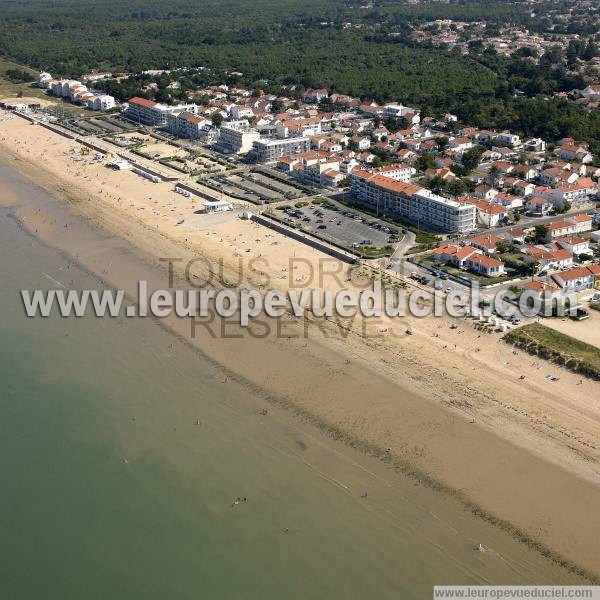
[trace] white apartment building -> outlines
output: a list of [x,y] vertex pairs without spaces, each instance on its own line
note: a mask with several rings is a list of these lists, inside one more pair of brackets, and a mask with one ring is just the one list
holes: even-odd
[[238,120],[245,118],[250,118],[254,116],[253,110],[251,107],[234,105],[231,109],[230,113],[233,119]]
[[50,89],[53,95],[60,97],[69,97],[70,91],[70,86],[80,83],[73,80],[58,80],[52,82]]
[[36,80],[36,86],[40,88],[48,89],[50,83],[53,79],[50,73],[44,72],[40,72],[37,77]]
[[194,104],[169,106],[138,97],[130,98],[128,107],[123,114],[131,120],[143,124],[153,126],[165,126],[167,123],[168,114],[177,114],[185,111],[192,114],[197,114],[197,106]]
[[87,87],[79,82],[75,82],[69,86],[68,93],[63,95],[72,101],[76,101],[84,95],[90,92]]
[[310,117],[308,118],[291,119],[286,121],[280,121],[276,123],[276,133],[278,138],[291,138],[301,136],[312,136],[322,134],[322,125],[320,117]]
[[545,140],[538,138],[533,138],[528,140],[524,144],[524,148],[526,151],[539,153],[546,152],[547,145]]
[[87,101],[88,108],[92,110],[105,111],[109,110],[115,107],[115,100],[112,96],[108,95],[98,95],[93,97]]
[[253,142],[253,154],[256,161],[262,163],[275,161],[284,156],[286,156],[309,151],[311,143],[309,137],[296,137],[298,138],[276,139],[268,139],[262,138]]
[[397,163],[374,169],[369,169],[369,173],[382,175],[393,180],[408,183],[410,182],[412,175],[416,174],[416,169],[409,165],[401,163]]
[[87,86],[76,80],[52,80],[48,73],[39,73],[37,80],[37,85],[41,87],[46,87],[53,95],[68,99],[68,100],[85,105],[90,109],[102,111],[109,110],[116,105],[115,99],[110,95],[94,93],[88,90]]
[[411,114],[411,122],[415,124],[420,122],[420,118],[418,115],[418,111],[412,108],[404,106],[400,104],[390,104],[385,106],[382,115],[384,119],[393,118],[397,118],[404,117]]
[[258,131],[250,127],[248,121],[244,120],[234,121],[224,123],[221,127],[217,145],[219,149],[226,153],[246,154],[253,148],[253,143],[260,139],[260,135]]
[[518,135],[507,132],[503,132],[493,135],[494,139],[513,148],[517,148],[523,146],[520,138]]
[[470,204],[462,204],[435,194],[428,190],[412,184],[394,180],[387,177],[362,170],[353,170],[351,192],[356,199],[376,209],[379,214],[384,213],[397,216],[419,226],[449,233],[465,233],[475,229],[476,207]]
[[167,125],[170,132],[179,137],[189,139],[205,139],[210,135],[211,129],[211,122],[190,112],[184,111],[179,113],[170,113],[167,117]]

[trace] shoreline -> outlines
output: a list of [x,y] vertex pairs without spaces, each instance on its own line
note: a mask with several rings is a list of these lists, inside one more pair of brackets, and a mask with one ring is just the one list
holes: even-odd
[[[294,398],[291,392],[295,386],[290,386],[290,382],[281,380],[271,381],[268,373],[265,381],[253,381],[247,378],[248,366],[252,370],[253,365],[242,365],[233,358],[229,362],[219,360],[219,354],[222,358],[232,354],[230,348],[223,350],[214,347],[214,342],[209,350],[202,352],[219,365],[230,364],[240,380],[256,386],[263,393],[271,387],[275,391],[268,396],[269,401],[287,404],[287,408],[293,411],[297,416],[310,421],[321,429],[326,429],[331,437],[341,440],[348,444],[389,463],[391,467],[417,479],[421,479],[422,483],[454,497],[468,510],[501,528],[551,559],[560,564],[567,562],[576,573],[581,561],[563,558],[568,555],[564,552],[549,550],[557,545],[535,541],[535,537],[524,527],[513,523],[515,519],[506,519],[501,516],[495,516],[499,511],[488,508],[482,509],[486,504],[476,498],[477,494],[469,493],[472,489],[458,481],[459,485],[452,485],[453,473],[448,473],[447,464],[440,465],[440,451],[444,446],[444,441],[438,443],[436,453],[432,440],[420,456],[421,452],[410,448],[410,444],[423,441],[410,435],[411,423],[398,428],[403,434],[399,438],[405,438],[399,447],[393,448],[392,453],[386,453],[386,443],[378,445],[373,438],[373,428],[364,432],[368,435],[359,435],[362,430],[352,431],[351,417],[372,420],[374,416],[363,411],[364,399],[370,398],[367,394],[362,400],[358,398],[355,389],[353,400],[350,407],[344,404],[340,405],[341,398],[337,398],[327,406],[316,407],[309,402],[298,403],[298,398]],[[536,454],[528,455],[522,447],[510,445],[512,452],[508,452],[508,442],[500,438],[479,424],[479,418],[475,427],[457,423],[457,414],[444,405],[441,406],[435,402],[445,395],[443,388],[445,381],[442,379],[438,397],[427,398],[422,395],[422,389],[416,388],[409,383],[403,388],[408,397],[401,399],[404,403],[403,408],[417,413],[412,422],[421,424],[428,419],[436,421],[432,430],[424,432],[425,439],[446,426],[452,428],[452,434],[456,435],[464,434],[474,439],[463,445],[463,451],[470,447],[477,448],[477,442],[484,444],[490,441],[494,447],[503,450],[502,454],[506,460],[508,454],[522,460],[529,458],[531,463],[539,468],[546,464],[550,470],[547,475],[557,477],[562,472],[565,485],[569,485],[569,480],[577,479],[591,497],[598,498],[600,494],[597,481],[594,481],[593,473],[587,473],[586,477],[577,478],[564,470],[556,468],[553,463],[542,462]],[[366,394],[377,392],[390,395],[390,401],[401,389],[393,378],[383,380],[383,373],[391,367],[398,368],[402,363],[409,364],[413,356],[405,355],[403,361],[394,362],[393,360],[381,370],[373,371],[371,361],[372,357],[364,358],[361,354],[367,345],[364,341],[357,340],[353,333],[349,333],[349,338],[342,340],[336,340],[318,341],[312,338],[304,341],[311,347],[305,351],[301,347],[288,351],[283,361],[274,361],[285,365],[285,358],[290,357],[298,358],[299,354],[307,365],[299,370],[303,373],[308,373],[317,369],[316,364],[320,367],[320,372],[327,373],[327,363],[324,367],[320,359],[324,357],[330,363],[334,360],[340,362],[342,357],[350,351],[352,362],[350,368],[344,368],[343,364],[336,364],[336,371],[353,371],[353,381],[358,385],[362,383],[362,388]],[[85,203],[79,198],[74,206],[71,202],[66,202],[66,210],[78,212],[89,220],[89,224],[96,228],[106,228],[109,232],[112,228],[107,226],[107,215],[104,216],[105,222],[101,222],[102,208],[97,207],[92,210],[86,211]],[[20,155],[21,164],[17,166],[13,163],[13,168],[20,172],[30,171],[24,175],[37,179],[36,186],[40,184],[40,165],[29,163]],[[58,180],[53,183],[48,181],[48,173],[42,187],[54,195],[66,194],[65,186]],[[42,229],[42,225],[47,226],[41,219],[37,223],[32,214],[24,213],[25,225],[30,228],[39,223],[38,229]],[[477,470],[494,467],[493,462],[484,463],[493,456],[493,451],[488,451],[486,457],[479,457],[480,464]],[[593,569],[587,568],[589,579],[595,581],[599,580],[591,571],[600,571],[599,566],[588,553],[587,557],[593,565]],[[45,242],[52,246],[52,237],[56,232],[41,231],[37,237],[46,238]],[[372,385],[365,386],[360,376],[378,378]],[[450,453],[454,452],[454,464],[462,458],[466,458],[469,454],[456,455],[456,444]],[[281,345],[285,346],[284,342],[280,340],[275,343],[271,341],[264,343],[274,345],[269,348],[275,348],[281,351]],[[135,248],[138,239],[128,239],[123,246],[131,246]],[[144,230],[155,237],[157,232],[162,237],[162,233],[148,227]],[[345,385],[341,393],[352,393],[352,385]],[[437,474],[435,468],[425,471],[424,464],[438,465]],[[248,340],[238,340],[240,345],[253,346]],[[402,416],[402,411],[398,412],[391,407],[396,419]],[[140,245],[148,247],[153,246],[152,241],[147,240]],[[462,410],[462,414],[468,414],[469,407],[465,406]],[[133,230],[135,225],[131,221],[126,224]],[[576,515],[571,514],[569,519],[577,521]],[[580,531],[584,532],[588,530],[580,524]],[[188,338],[187,342],[197,349],[197,345],[192,343]],[[237,371],[234,366],[246,367]],[[532,513],[540,507],[532,506]],[[117,215],[112,215],[113,222],[117,220]],[[464,463],[459,465],[464,472],[465,468]],[[538,492],[532,496],[545,496]],[[174,243],[164,236],[167,243]],[[589,530],[593,530],[593,525],[588,524]],[[56,199],[64,205],[65,200]],[[504,476],[511,472],[505,469]],[[105,280],[113,285],[109,277]],[[84,260],[82,265],[89,269]],[[262,349],[270,347],[261,344]],[[440,478],[440,472],[447,476]],[[426,339],[420,339],[420,343],[424,343]],[[338,373],[330,373],[333,378]],[[421,404],[421,413],[417,410]],[[378,407],[383,408],[383,401]],[[90,192],[90,200],[94,197]],[[485,454],[482,447],[480,453]],[[417,460],[424,456],[425,460]],[[594,540],[588,540],[588,545]],[[387,421],[384,414],[383,421]],[[529,490],[530,497],[533,490]],[[591,543],[591,547],[598,547]],[[574,554],[581,554],[581,550]],[[143,246],[140,251],[144,253]],[[345,374],[350,377],[350,372]],[[114,244],[116,240],[110,240]],[[69,251],[65,250],[67,256]],[[388,415],[390,409],[388,405]],[[467,492],[463,490],[467,487]],[[118,225],[115,229],[119,230]],[[498,399],[502,402],[503,398]],[[473,433],[476,428],[477,432]]]

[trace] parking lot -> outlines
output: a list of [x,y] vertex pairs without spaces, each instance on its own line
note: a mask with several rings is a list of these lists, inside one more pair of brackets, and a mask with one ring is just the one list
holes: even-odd
[[348,248],[368,247],[375,248],[384,248],[397,242],[402,234],[399,229],[385,222],[358,213],[349,209],[338,208],[325,204],[310,204],[301,208],[291,207],[284,211],[286,223],[299,227],[306,232],[313,233],[338,245]]
[[78,132],[101,136],[108,134],[115,135],[125,134],[135,129],[134,126],[118,116],[106,116],[86,118],[66,119],[63,124],[69,128],[77,130]]

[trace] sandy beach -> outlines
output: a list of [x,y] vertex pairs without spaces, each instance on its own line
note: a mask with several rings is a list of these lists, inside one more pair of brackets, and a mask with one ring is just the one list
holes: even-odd
[[[281,319],[282,335],[252,336],[232,323],[227,325],[228,338],[198,326],[192,340],[189,320],[166,318],[163,323],[198,347],[202,353],[229,368],[232,376],[268,392],[274,401],[352,445],[382,458],[423,485],[430,485],[461,500],[465,507],[547,551],[600,577],[600,545],[596,533],[600,524],[600,384],[580,377],[557,366],[514,350],[500,340],[500,334],[481,334],[470,321],[446,318],[407,319],[338,323]],[[193,214],[202,205],[173,192],[173,183],[154,184],[129,171],[113,171],[90,155],[82,155],[78,143],[7,113],[0,113],[0,156],[2,161],[63,200],[68,211],[107,234],[102,246],[86,243],[85,230],[55,207],[45,207],[20,196],[18,188],[5,181],[0,190],[1,205],[13,207],[27,229],[51,245],[62,250],[112,286],[134,293],[138,279],[148,279],[151,287],[166,288],[166,273],[157,258],[178,257],[178,266],[201,257],[188,274],[199,282],[212,270],[213,284],[285,289],[305,286],[335,289],[356,284],[348,281],[348,266],[321,281],[313,280],[322,260],[333,271],[336,263],[317,251],[256,224],[239,219],[236,213],[212,215]],[[576,327],[586,328],[586,341],[598,344],[600,319],[590,319],[588,325],[569,323],[569,335],[577,335]],[[548,373],[559,378],[555,384],[546,379]]]

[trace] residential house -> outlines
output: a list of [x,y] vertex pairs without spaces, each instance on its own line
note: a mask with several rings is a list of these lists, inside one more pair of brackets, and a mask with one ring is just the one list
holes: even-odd
[[545,225],[548,231],[546,241],[551,241],[561,237],[572,236],[587,231],[591,231],[593,224],[593,219],[590,215],[583,214],[574,215],[563,220],[554,221]]
[[323,99],[329,97],[329,92],[326,88],[313,89],[309,88],[302,93],[301,97],[304,102],[314,103],[318,103]]
[[590,254],[591,252],[589,245],[589,241],[585,239],[578,236],[568,236],[556,239],[556,244],[572,253],[576,255],[583,254]]
[[565,170],[555,166],[542,170],[539,175],[539,180],[543,185],[550,186],[555,186],[560,183],[567,184],[574,184],[579,178],[579,174],[575,172]]
[[600,289],[600,265],[596,264],[592,264],[553,274],[551,276],[555,283],[563,290],[568,293],[576,291],[580,291],[588,289]]
[[540,216],[547,215],[555,207],[550,201],[545,198],[536,196],[527,199],[525,205],[527,212],[531,215],[536,216]]
[[558,206],[564,206],[565,203],[585,203],[598,194],[598,186],[593,180],[587,177],[581,177],[572,184],[559,184],[552,194],[550,199]]
[[562,298],[563,293],[560,287],[541,280],[533,280],[526,283],[524,289],[533,291],[542,299],[550,300]]
[[428,179],[432,179],[437,177],[445,181],[451,181],[456,179],[456,175],[450,170],[446,168],[439,168],[437,169],[433,168],[429,168],[425,170],[424,174]]
[[524,243],[525,239],[525,232],[523,229],[515,227],[508,230],[505,234],[505,239],[508,243],[512,245],[516,243]]
[[577,160],[585,164],[591,163],[593,160],[593,155],[588,150],[586,144],[566,144],[559,147],[557,151],[559,157],[563,159],[572,160]]
[[494,135],[494,139],[499,142],[513,148],[518,148],[522,146],[522,143],[520,137],[507,131]]
[[453,150],[462,151],[466,151],[474,146],[473,140],[469,138],[465,137],[458,137],[456,138],[451,138],[449,142],[448,147]]
[[524,262],[529,263],[538,262],[541,270],[553,268],[556,269],[571,265],[573,261],[573,254],[569,251],[563,248],[546,247],[541,245],[524,247]]
[[546,240],[548,242],[560,237],[570,236],[576,233],[576,224],[569,220],[558,220],[546,224],[547,231]]
[[533,138],[524,142],[523,146],[525,151],[529,152],[542,153],[546,152],[546,143],[543,139],[539,138]]
[[520,179],[515,181],[512,187],[515,193],[523,197],[532,196],[536,188],[535,184]]
[[593,222],[593,217],[589,215],[585,214],[579,214],[571,217],[570,216],[568,220],[574,224],[574,233],[580,233],[592,230]]
[[487,228],[495,227],[501,224],[508,215],[508,209],[500,204],[494,204],[482,200],[474,201],[474,203],[477,209],[477,213],[478,221]]
[[505,268],[504,264],[501,260],[481,254],[474,254],[465,259],[465,267],[474,272],[489,277],[499,277],[505,273]]
[[504,241],[503,238],[492,234],[486,233],[470,238],[469,243],[473,246],[487,253],[495,253],[497,250],[497,244],[498,244]]
[[600,84],[594,84],[586,87],[580,92],[583,97],[593,100],[600,100]]
[[481,199],[489,202],[493,201],[496,196],[498,195],[499,191],[491,186],[486,184],[481,184],[476,187],[474,192],[475,196]]
[[474,254],[481,254],[481,251],[471,246],[461,246],[457,244],[449,244],[451,245],[442,246],[435,249],[432,255],[434,259],[449,264],[451,264],[459,268],[465,268],[465,261]]
[[251,107],[245,106],[233,105],[229,111],[231,115],[234,120],[240,120],[246,118],[251,118],[254,116],[254,112]]
[[518,209],[523,207],[523,198],[507,193],[501,192],[494,198],[493,203],[498,204],[510,210]]
[[360,151],[369,149],[371,145],[371,141],[370,138],[366,137],[361,137],[355,140]]
[[415,109],[404,106],[400,104],[390,104],[386,104],[383,110],[383,119],[394,118],[405,118],[411,123],[415,124],[420,122],[420,118],[419,113]]
[[290,119],[277,122],[276,129],[277,137],[282,138],[305,136],[312,136],[320,134],[322,132],[321,121],[321,117],[310,117],[304,118]]

